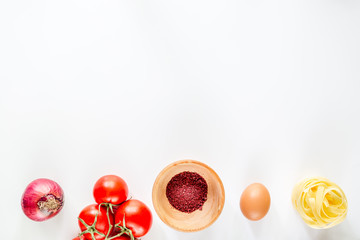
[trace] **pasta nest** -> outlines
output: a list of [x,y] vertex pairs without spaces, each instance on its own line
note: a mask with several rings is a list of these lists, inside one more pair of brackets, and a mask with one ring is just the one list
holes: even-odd
[[292,201],[293,205],[300,215],[306,224],[313,228],[322,229],[332,227],[340,223],[345,219],[348,209],[348,203],[345,194],[339,186],[325,178],[319,177],[312,178],[307,178],[300,182],[294,187],[292,195]]

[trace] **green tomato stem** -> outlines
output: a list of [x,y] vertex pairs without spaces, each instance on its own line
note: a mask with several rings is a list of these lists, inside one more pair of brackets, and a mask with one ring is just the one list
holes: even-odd
[[[125,216],[125,214],[122,222],[122,226],[118,223],[113,224],[112,226],[110,219],[110,215],[109,211],[114,214],[113,207],[121,205],[121,204],[117,205],[109,203],[103,203],[99,204],[99,212],[101,207],[102,206],[106,207],[106,211],[108,223],[109,225],[109,229],[106,235],[98,231],[95,226],[96,226],[97,221],[98,213],[96,215],[94,221],[92,225],[88,225],[83,219],[79,218],[78,219],[87,229],[80,233],[79,236],[81,236],[87,233],[91,234],[92,240],[96,240],[95,235],[95,233],[105,237],[105,239],[103,240],[111,240],[124,234],[128,235],[129,236],[131,240],[135,240],[135,238],[132,233],[130,229],[126,227]],[[113,236],[109,237],[113,228],[117,228],[121,230],[120,233],[117,234]]]

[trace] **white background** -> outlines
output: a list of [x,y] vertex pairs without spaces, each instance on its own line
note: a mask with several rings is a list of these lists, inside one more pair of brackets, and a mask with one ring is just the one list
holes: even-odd
[[[359,191],[360,173],[360,0],[269,0],[265,1],[221,0],[214,1],[184,0],[128,0],[105,1],[81,0],[43,1],[25,0],[2,0],[0,4],[0,133],[1,239],[67,240],[78,234],[77,216],[81,209],[92,202],[92,186],[98,178],[106,174],[116,174],[127,180],[132,196],[145,202],[153,209],[154,220],[153,229],[143,240],[246,239],[284,239],[349,240],[360,239],[360,195]],[[222,215],[210,228],[197,233],[181,233],[167,227],[157,216],[152,207],[151,196],[153,182],[161,169],[171,162],[187,158],[199,160],[211,166],[222,178],[226,192],[226,203]],[[313,230],[305,225],[292,207],[290,199],[292,188],[297,181],[308,176],[324,176],[340,185],[348,196],[349,210],[347,219],[340,225],[328,230]],[[40,177],[52,178],[62,186],[66,195],[65,207],[57,217],[42,223],[32,222],[23,215],[20,205],[21,194],[29,182]],[[243,217],[239,208],[239,199],[243,189],[252,182],[263,182],[271,192],[272,204],[268,215],[260,222],[250,222]]]

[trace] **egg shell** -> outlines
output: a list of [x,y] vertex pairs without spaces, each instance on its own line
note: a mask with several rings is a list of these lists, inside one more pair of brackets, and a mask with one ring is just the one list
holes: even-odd
[[267,189],[263,184],[259,183],[254,183],[250,185],[243,191],[243,192],[240,199],[240,208],[243,214],[246,218],[250,220],[255,221],[262,219],[267,213],[270,207],[270,201],[271,203],[269,191]]

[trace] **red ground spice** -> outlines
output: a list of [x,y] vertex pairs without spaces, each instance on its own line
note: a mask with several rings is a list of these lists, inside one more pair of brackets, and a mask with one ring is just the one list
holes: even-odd
[[193,212],[199,209],[201,210],[203,206],[207,199],[208,187],[207,183],[202,176],[195,172],[184,171],[176,175],[171,179],[167,185],[166,190],[166,195],[170,204],[176,209],[182,212],[189,213]]

